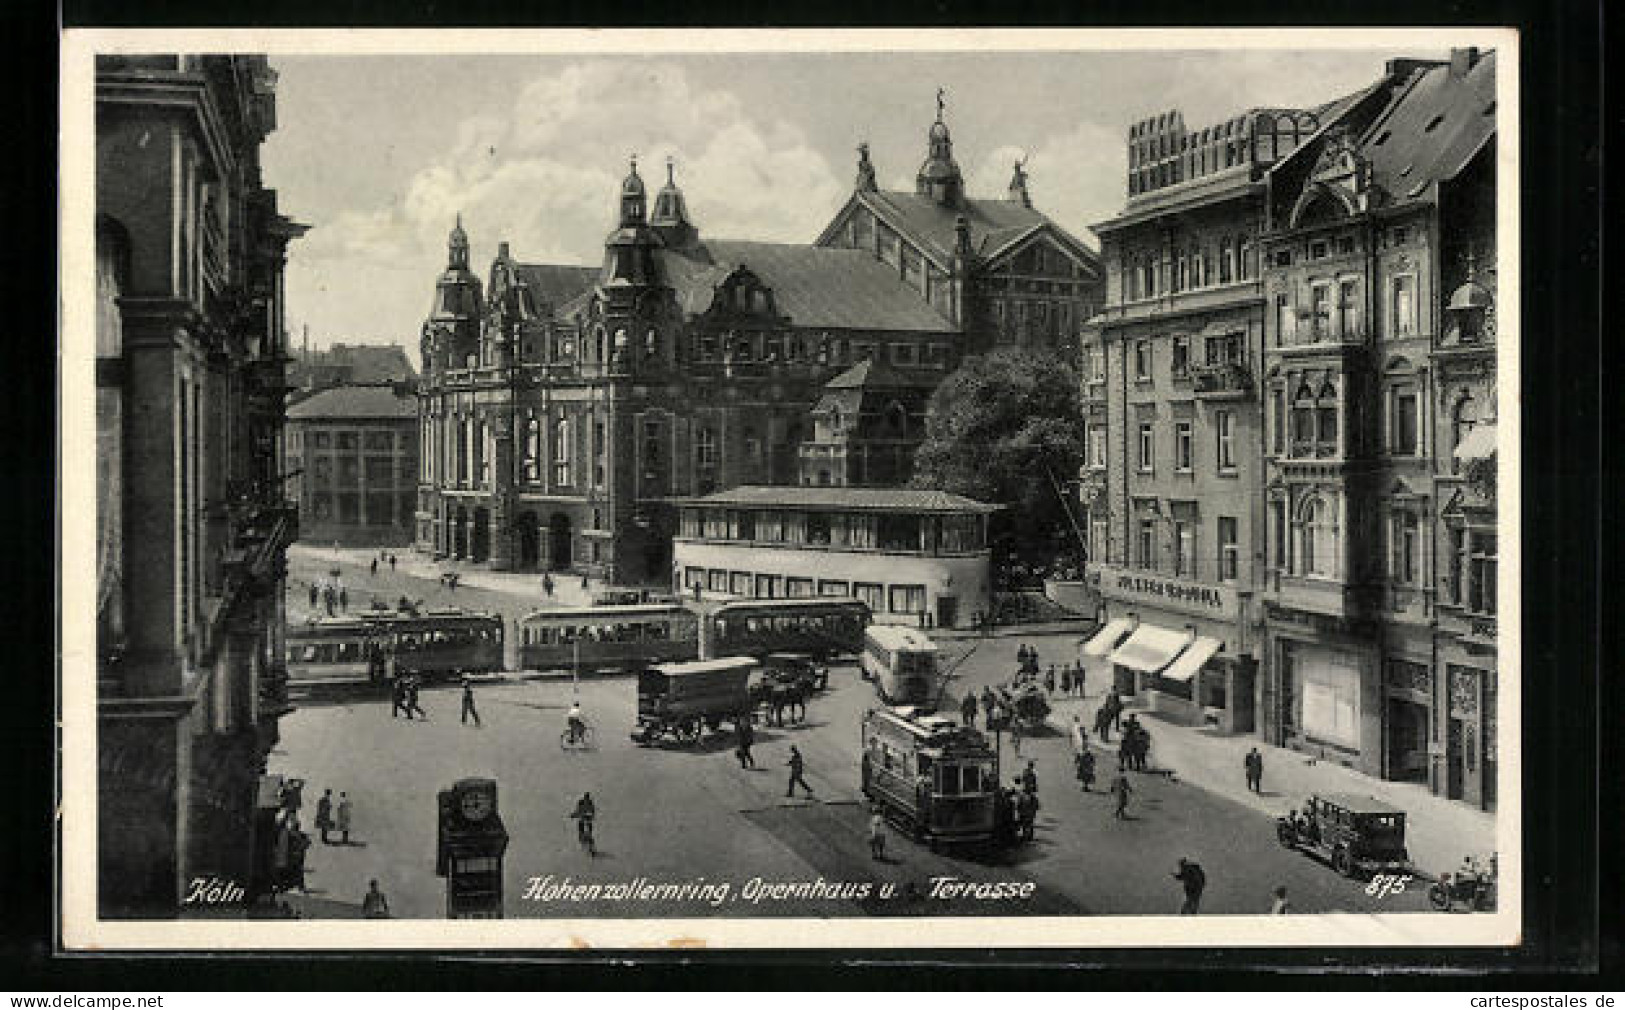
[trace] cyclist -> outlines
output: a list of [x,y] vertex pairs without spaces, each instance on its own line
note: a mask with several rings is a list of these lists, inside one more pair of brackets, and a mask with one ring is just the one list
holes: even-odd
[[582,716],[582,710],[578,699],[574,699],[567,714],[568,734],[569,743],[574,744],[585,742],[586,726]]
[[595,805],[590,793],[587,792],[579,799],[575,809],[569,816],[577,821],[578,840],[591,856],[596,856],[596,851],[593,830],[593,824],[596,812]]

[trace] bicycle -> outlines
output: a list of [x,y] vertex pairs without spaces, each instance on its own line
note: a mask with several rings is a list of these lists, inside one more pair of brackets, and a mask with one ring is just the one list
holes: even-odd
[[596,749],[596,734],[594,728],[590,725],[583,724],[579,734],[572,734],[571,729],[567,728],[561,733],[560,740],[561,750],[568,751],[576,750],[587,751]]

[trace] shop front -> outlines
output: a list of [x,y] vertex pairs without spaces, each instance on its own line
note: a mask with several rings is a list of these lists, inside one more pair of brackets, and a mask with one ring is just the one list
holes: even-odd
[[1226,733],[1250,733],[1256,728],[1256,664],[1245,626],[1246,602],[1233,588],[1169,578],[1131,569],[1099,566],[1101,591],[1107,611],[1107,624],[1081,649],[1086,659],[1100,657],[1111,666],[1114,688],[1144,708],[1179,724],[1214,726]]
[[1274,725],[1265,730],[1271,742],[1316,755],[1323,760],[1334,761],[1375,776],[1382,776],[1384,760],[1383,735],[1384,698],[1379,671],[1381,654],[1373,635],[1359,635],[1342,619],[1272,606],[1268,616],[1269,648],[1273,667]]

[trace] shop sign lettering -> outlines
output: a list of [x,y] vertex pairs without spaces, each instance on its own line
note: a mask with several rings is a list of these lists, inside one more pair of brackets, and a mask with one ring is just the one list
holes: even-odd
[[1172,605],[1179,610],[1221,617],[1235,616],[1236,608],[1236,596],[1230,589],[1159,577],[1129,570],[1109,568],[1102,566],[1099,571],[1102,587],[1111,591],[1107,594],[1117,598]]

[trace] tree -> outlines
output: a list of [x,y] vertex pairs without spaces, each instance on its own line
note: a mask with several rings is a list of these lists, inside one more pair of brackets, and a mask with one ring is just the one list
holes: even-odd
[[998,564],[1047,565],[1057,560],[1057,550],[1073,555],[1081,549],[1064,500],[1084,458],[1079,380],[1073,365],[1057,355],[1003,348],[981,357],[971,358],[939,385],[929,402],[925,439],[916,455],[912,485],[946,491],[1007,507],[993,517],[991,527]]

